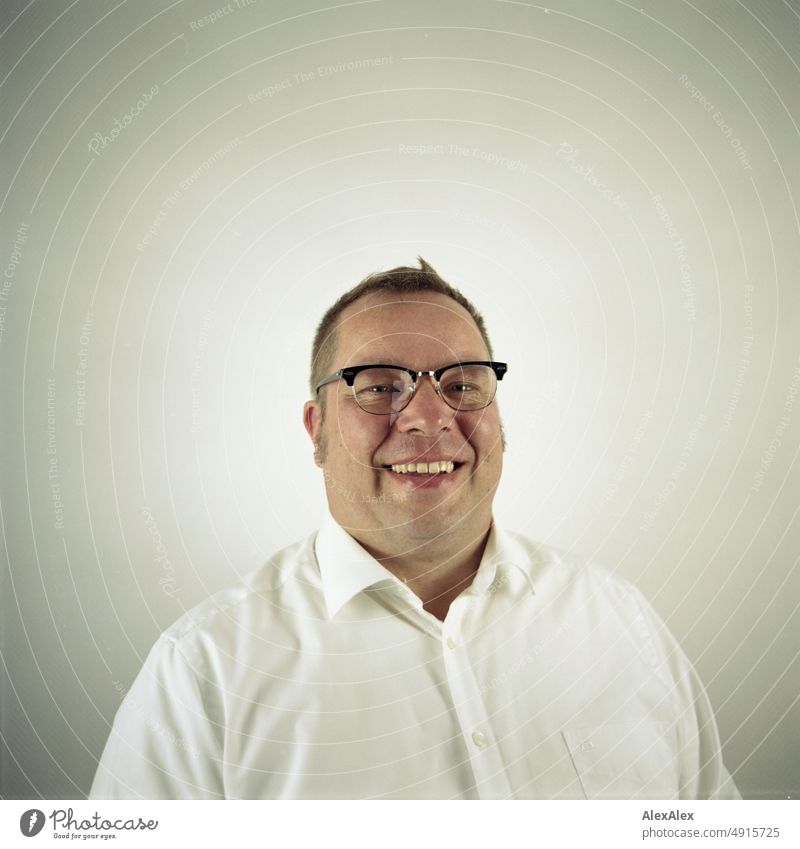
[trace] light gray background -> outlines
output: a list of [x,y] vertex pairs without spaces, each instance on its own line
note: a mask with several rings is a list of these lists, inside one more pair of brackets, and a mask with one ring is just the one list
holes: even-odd
[[2,797],[81,798],[89,786],[114,713],[158,633],[191,606],[315,528],[325,495],[300,418],[313,328],[329,303],[368,272],[425,257],[484,310],[498,357],[512,364],[500,398],[510,444],[495,514],[504,524],[607,565],[638,584],[666,620],[701,673],[716,711],[727,761],[745,797],[783,797],[800,793],[798,478],[800,355],[798,335],[800,8],[795,0],[590,2],[368,0],[361,2],[24,2],[6,0],[2,10],[0,318],[2,425]]

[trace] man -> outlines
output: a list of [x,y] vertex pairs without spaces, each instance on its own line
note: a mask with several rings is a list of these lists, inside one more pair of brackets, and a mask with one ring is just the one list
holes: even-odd
[[399,268],[372,276],[338,300],[323,318],[314,341],[310,400],[304,406],[304,421],[325,479],[330,513],[317,534],[280,552],[238,588],[222,592],[181,619],[160,638],[120,710],[93,786],[92,797],[238,798],[739,798],[723,765],[711,708],[691,667],[661,622],[634,588],[597,567],[584,565],[494,525],[491,504],[501,476],[504,442],[496,394],[507,367],[495,360],[482,317],[422,259],[419,268]]

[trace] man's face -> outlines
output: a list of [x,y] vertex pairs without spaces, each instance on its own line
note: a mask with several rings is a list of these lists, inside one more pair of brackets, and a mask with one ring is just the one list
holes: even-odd
[[[429,376],[418,378],[417,388],[408,406],[397,414],[371,415],[359,407],[344,379],[323,387],[319,393],[327,393],[324,417],[317,401],[306,402],[303,421],[314,443],[320,445],[329,507],[334,519],[360,541],[375,548],[393,551],[447,535],[488,529],[493,500],[502,469],[501,429],[497,401],[476,412],[455,412],[438,395]],[[338,327],[336,352],[331,372],[349,366],[374,363],[391,364],[429,371],[461,361],[490,359],[482,338],[470,314],[455,301],[439,293],[423,292],[399,300],[401,296],[385,293],[364,296],[344,310]],[[403,474],[391,470],[392,464],[454,460],[455,471],[431,475]]]

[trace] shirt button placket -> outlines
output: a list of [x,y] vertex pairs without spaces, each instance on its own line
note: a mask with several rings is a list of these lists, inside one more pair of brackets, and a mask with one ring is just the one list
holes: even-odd
[[[472,768],[481,798],[510,798],[512,794],[498,747],[492,740],[491,729],[480,689],[472,671],[467,643],[459,630],[459,620],[453,615],[452,621],[447,623],[443,654],[447,680],[463,738],[466,742]],[[448,619],[455,612],[452,605]]]

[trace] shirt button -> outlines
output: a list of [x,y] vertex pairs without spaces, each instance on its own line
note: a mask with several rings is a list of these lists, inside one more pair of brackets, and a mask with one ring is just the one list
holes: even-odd
[[472,735],[472,740],[475,745],[480,748],[486,747],[488,743],[484,734],[479,731],[475,731]]
[[456,641],[452,636],[448,636],[448,637],[446,641],[447,647],[452,650],[455,649],[456,645],[457,645]]

